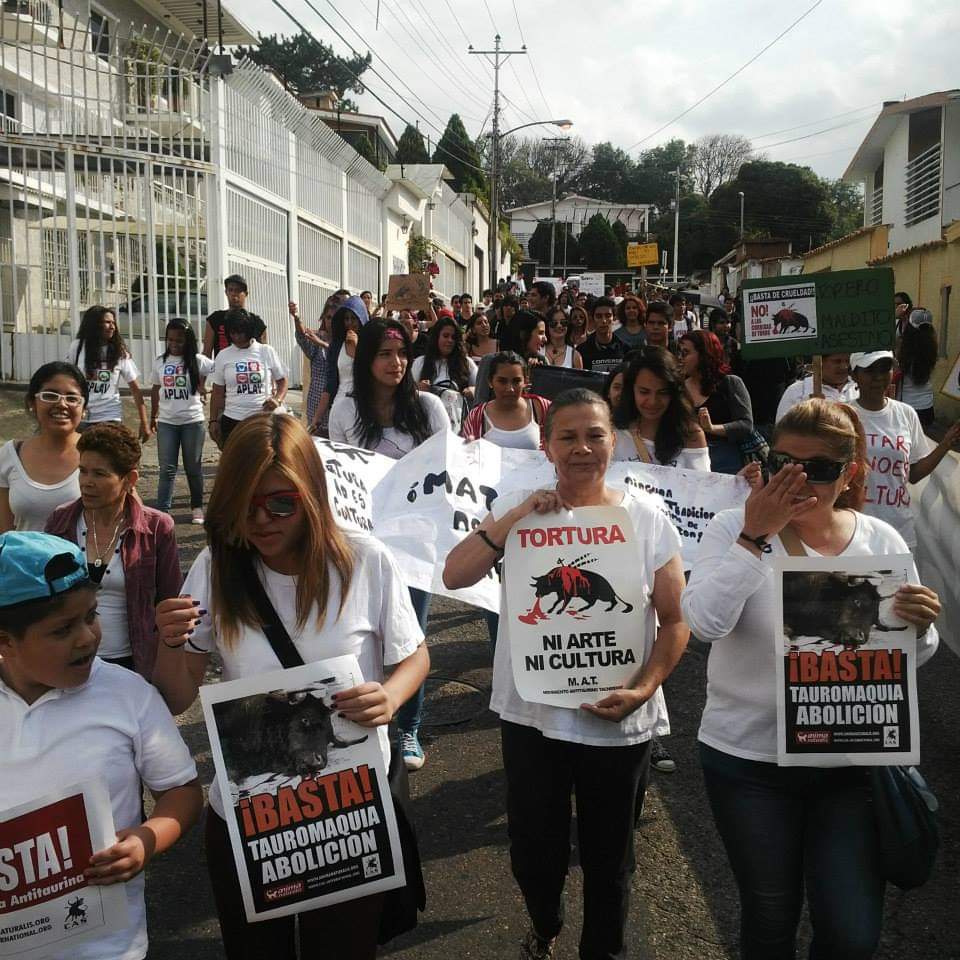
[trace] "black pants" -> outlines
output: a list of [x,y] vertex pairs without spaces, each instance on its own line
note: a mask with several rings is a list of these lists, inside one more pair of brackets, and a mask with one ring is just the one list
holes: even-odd
[[624,940],[631,876],[635,867],[633,826],[635,800],[641,773],[649,754],[650,744],[603,747],[578,744],[546,738],[537,729],[501,721],[503,761],[507,782],[507,808],[511,864],[537,935],[546,940],[558,934],[563,923],[563,890],[570,856],[570,789],[575,790],[580,861],[583,872],[584,918],[579,954],[581,960],[621,960],[627,956]]
[[220,415],[220,431],[221,447],[225,444],[231,432],[243,421],[230,418],[225,415]]
[[[212,810],[207,809],[205,840],[208,867],[227,960],[295,960],[297,955],[295,942],[296,930],[294,917],[290,916],[250,923],[246,920],[241,891],[225,821]],[[322,956],[338,960],[371,960],[375,959],[384,893],[370,896],[299,914],[301,956],[306,960]]]

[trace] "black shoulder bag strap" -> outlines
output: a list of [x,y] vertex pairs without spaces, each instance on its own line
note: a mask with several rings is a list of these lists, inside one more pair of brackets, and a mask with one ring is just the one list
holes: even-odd
[[253,559],[248,557],[243,564],[242,577],[243,585],[251,599],[261,623],[263,631],[273,651],[283,667],[287,669],[305,664],[304,660],[294,644],[269,598],[255,568]]

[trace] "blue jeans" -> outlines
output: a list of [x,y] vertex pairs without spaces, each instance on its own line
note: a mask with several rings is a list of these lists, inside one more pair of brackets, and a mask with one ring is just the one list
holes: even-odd
[[157,426],[157,440],[159,467],[158,493],[157,497],[158,509],[169,513],[171,508],[174,482],[179,455],[181,451],[184,469],[187,477],[190,492],[191,508],[203,508],[203,481],[201,459],[205,433],[205,425],[203,421],[185,424],[174,424],[159,422]]
[[794,960],[796,931],[801,912],[805,885],[813,932],[810,960],[868,960],[874,955],[880,935],[885,882],[879,873],[879,840],[871,807],[869,777],[865,768],[778,767],[774,764],[737,758],[700,743],[699,748],[709,802],[739,888],[741,907],[741,960]]
[[[398,728],[401,735],[407,732],[417,733],[421,722],[425,695],[425,688],[423,684],[399,710],[396,716]],[[428,618],[432,594],[410,587],[409,592],[412,605],[421,629],[425,632]]]

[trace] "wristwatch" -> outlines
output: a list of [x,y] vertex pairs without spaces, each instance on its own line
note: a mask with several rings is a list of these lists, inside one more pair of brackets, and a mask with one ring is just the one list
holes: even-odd
[[761,535],[756,537],[750,537],[742,530],[737,539],[750,543],[756,547],[761,553],[766,554],[771,553],[773,548],[767,540],[765,535]]

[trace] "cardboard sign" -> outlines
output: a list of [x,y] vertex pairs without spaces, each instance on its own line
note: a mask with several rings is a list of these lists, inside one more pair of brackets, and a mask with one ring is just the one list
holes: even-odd
[[388,291],[385,308],[389,310],[398,310],[407,309],[414,312],[426,309],[430,298],[430,278],[428,274],[394,274],[389,277]]
[[635,267],[654,266],[658,264],[659,260],[659,252],[657,243],[642,243],[632,242],[627,244],[627,267]]
[[504,561],[510,573],[506,587],[505,631],[510,648],[517,692],[525,701],[576,709],[586,700],[596,700],[627,683],[643,662],[646,644],[644,624],[648,598],[639,549],[628,511],[622,507],[584,507],[560,513],[529,516],[513,528],[507,540]]
[[946,396],[952,399],[960,401],[960,354],[958,354],[952,365],[949,373],[941,388],[940,392]]
[[0,957],[25,960],[69,953],[71,944],[120,930],[129,923],[127,898],[122,885],[90,885],[83,874],[93,853],[111,846],[116,840],[109,796],[106,787],[98,781],[89,781],[45,796],[24,805],[0,813]]
[[893,615],[894,593],[908,580],[912,565],[911,555],[875,557],[778,558],[775,565],[777,706],[778,722],[778,766],[834,766],[916,764],[920,761],[916,676],[917,629]]
[[200,696],[248,922],[298,913],[404,886],[405,880],[399,837],[384,755],[387,749],[387,727],[367,728],[338,717],[330,695],[363,682],[356,657],[344,656],[200,688]]
[[894,280],[891,268],[869,268],[789,277],[758,278],[744,281],[741,290],[743,309],[742,356],[748,360],[764,358],[858,352],[893,348],[895,340]]

